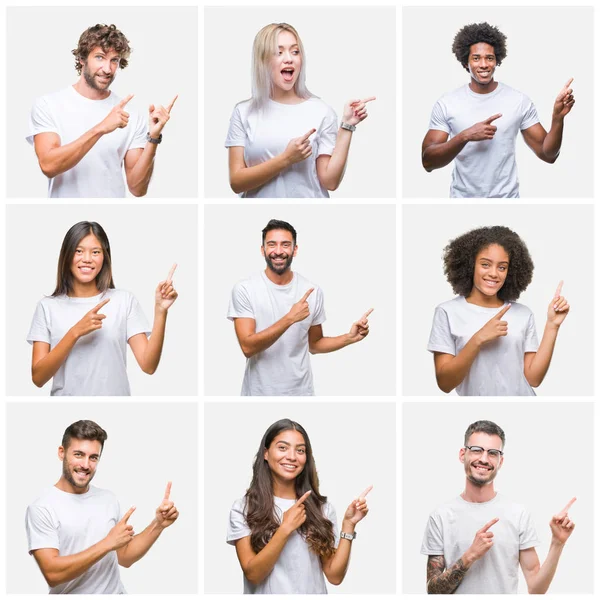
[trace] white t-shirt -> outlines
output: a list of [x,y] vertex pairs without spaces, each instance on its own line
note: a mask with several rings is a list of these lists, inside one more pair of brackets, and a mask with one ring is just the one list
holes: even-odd
[[486,197],[515,198],[519,197],[519,185],[515,154],[516,139],[518,132],[527,129],[540,121],[533,102],[525,95],[499,82],[497,87],[492,93],[480,94],[472,91],[467,84],[445,95],[434,105],[429,126],[429,130],[440,130],[449,134],[450,138],[479,122],[483,121],[496,114],[501,113],[501,117],[491,123],[498,128],[493,139],[467,143],[454,160],[450,197],[466,198],[475,197]]
[[471,545],[478,530],[495,518],[500,518],[489,530],[494,533],[494,545],[481,559],[475,561],[456,590],[455,594],[516,594],[518,585],[519,551],[538,546],[539,542],[533,521],[527,510],[522,506],[511,502],[498,493],[491,501],[480,503],[470,503],[459,496],[437,508],[430,516],[425,532],[420,553],[431,556],[439,556],[443,555],[448,568],[454,564]]
[[[532,396],[536,395],[524,376],[524,355],[528,352],[536,352],[539,346],[533,314],[528,307],[518,303],[511,303],[511,307],[501,319],[508,322],[508,335],[487,343],[482,346],[467,375],[463,381],[456,389],[457,394],[463,396]],[[495,308],[482,307],[468,302],[463,296],[459,296],[436,307],[431,332],[427,349],[432,352],[446,353],[456,356],[464,347],[475,333],[481,329],[491,318],[501,311],[503,307]]]
[[247,167],[256,166],[282,153],[292,139],[302,136],[314,127],[317,131],[310,137],[312,147],[312,155],[307,159],[294,164],[284,170],[271,180],[258,188],[242,193],[240,197],[253,198],[328,198],[329,194],[319,181],[316,168],[316,158],[321,155],[332,155],[335,146],[338,128],[338,120],[334,110],[318,98],[312,97],[302,103],[293,105],[283,104],[270,100],[264,112],[250,111],[250,101],[241,102],[235,106],[231,117],[225,147],[244,146],[244,159]]
[[27,339],[30,344],[36,341],[49,343],[52,350],[63,338],[69,330],[74,325],[89,311],[107,297],[110,301],[98,313],[106,315],[101,328],[84,336],[79,339],[53,378],[51,395],[66,396],[126,396],[131,395],[126,369],[127,341],[133,336],[140,333],[151,334],[148,323],[136,298],[125,290],[108,289],[102,294],[88,298],[78,298],[65,296],[45,297],[38,303]]
[[[129,149],[145,148],[148,125],[144,117],[128,104],[125,109],[130,115],[128,125],[102,136],[77,165],[65,172],[49,180],[48,197],[83,198],[88,197],[125,197],[125,186],[123,170],[124,157]],[[33,145],[35,135],[47,132],[57,133],[60,137],[61,147],[69,144],[100,123],[121,100],[112,91],[106,99],[94,100],[86,98],[70,86],[66,89],[36,99],[30,112],[28,142]]]
[[[311,550],[308,544],[297,530],[290,535],[271,572],[259,585],[251,584],[244,575],[244,594],[326,594],[327,590],[320,557]],[[227,534],[227,543],[235,545],[236,541],[245,537],[250,536],[251,532],[246,522],[245,513],[246,500],[243,498],[236,501],[231,508]],[[323,515],[332,522],[336,549],[339,543],[339,535],[335,510],[331,504],[327,502],[323,505]],[[274,497],[276,514],[281,522],[284,512],[293,506],[297,500]]]
[[247,360],[241,396],[310,396],[315,394],[309,356],[308,333],[311,326],[322,324],[326,320],[322,290],[294,271],[292,281],[285,285],[278,285],[269,280],[264,271],[234,285],[227,316],[232,321],[236,318],[250,318],[256,320],[255,332],[263,331],[286,315],[294,304],[311,288],[315,289],[307,299],[310,313],[307,318],[290,326],[277,341],[265,350],[256,354]]
[[[25,521],[30,555],[36,549],[50,548],[59,549],[59,556],[69,556],[85,550],[104,539],[112,528],[121,518],[118,500],[112,492],[91,486],[85,494],[72,494],[53,487],[46,489],[27,509]],[[51,594],[126,594],[125,589],[120,578],[117,554],[112,550],[81,575],[72,580],[48,589]]]

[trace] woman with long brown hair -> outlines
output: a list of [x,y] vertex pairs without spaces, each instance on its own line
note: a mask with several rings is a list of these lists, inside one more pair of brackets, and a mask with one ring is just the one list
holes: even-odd
[[327,593],[325,579],[338,586],[344,579],[348,566],[356,526],[368,513],[365,497],[371,487],[350,503],[344,514],[341,532],[338,532],[335,509],[319,491],[319,481],[309,438],[305,429],[298,423],[285,418],[272,424],[265,433],[254,461],[252,482],[244,497],[233,504],[226,542],[235,545],[238,558],[244,574],[244,593],[297,593],[310,594]]
[[167,312],[178,296],[172,284],[173,266],[166,280],[159,283],[156,289],[154,322],[151,330],[136,298],[128,291],[116,289],[113,281],[110,244],[104,229],[96,222],[83,221],[71,226],[63,241],[58,263],[56,288],[51,296],[45,297],[38,303],[27,340],[32,344],[32,380],[39,388],[53,378],[51,395],[105,396],[131,395],[126,369],[127,343],[131,348],[137,362],[145,373],[153,374],[159,363],[164,339]]

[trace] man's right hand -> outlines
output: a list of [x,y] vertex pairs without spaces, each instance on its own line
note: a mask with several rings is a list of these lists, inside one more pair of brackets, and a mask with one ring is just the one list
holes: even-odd
[[312,146],[309,137],[317,130],[313,128],[305,134],[303,136],[290,140],[284,152],[286,158],[290,165],[296,163],[300,162],[308,158],[312,153]]
[[288,317],[291,319],[292,323],[296,323],[301,321],[307,318],[310,314],[309,305],[307,299],[314,290],[314,288],[310,288],[298,302],[293,305],[288,313]]
[[133,526],[128,524],[127,522],[133,512],[135,511],[136,507],[134,506],[128,510],[120,521],[111,529],[106,538],[111,550],[116,550],[128,544],[134,536]]
[[110,297],[101,302],[83,316],[82,319],[73,326],[72,331],[75,336],[78,339],[94,331],[102,328],[102,321],[107,316],[103,314],[99,314],[99,310],[110,301]]
[[499,337],[508,335],[508,322],[501,320],[505,313],[511,308],[511,304],[509,304],[503,308],[478,331],[476,335],[481,345],[497,339]]
[[306,519],[306,510],[304,504],[305,501],[311,493],[310,489],[298,499],[298,501],[283,514],[283,519],[280,527],[285,534],[289,535],[303,524]]
[[495,114],[487,119],[470,127],[463,132],[469,142],[489,140],[493,138],[497,130],[497,127],[491,123],[502,116],[502,114]]
[[129,114],[123,109],[133,97],[132,93],[113,107],[111,111],[99,125],[100,129],[103,134],[107,134],[112,132],[118,128],[125,128],[128,124]]
[[499,518],[494,518],[478,531],[475,536],[472,544],[462,557],[465,566],[469,566],[474,562],[482,558],[490,549],[493,545],[493,532],[489,531],[490,528],[499,521]]

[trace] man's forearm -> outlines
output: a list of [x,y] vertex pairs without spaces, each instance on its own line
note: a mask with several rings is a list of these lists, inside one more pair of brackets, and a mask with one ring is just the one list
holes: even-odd
[[153,520],[150,525],[143,530],[140,534],[134,536],[128,544],[118,551],[118,561],[121,566],[128,568],[143,557],[157,540],[164,529],[158,525],[157,521]]
[[355,342],[350,338],[350,334],[341,334],[343,335],[332,337],[322,337],[317,341],[310,343],[309,350],[311,354],[327,353],[336,351],[349,345]]
[[334,149],[327,165],[325,176],[321,183],[327,190],[332,191],[336,190],[339,186],[343,178],[348,158],[349,150],[353,134],[351,131],[341,128],[339,128]]
[[558,156],[561,147],[563,134],[564,123],[564,119],[560,118],[558,119],[553,119],[551,127],[544,140],[542,148],[544,155],[548,160],[553,162]]
[[528,584],[528,590],[530,594],[545,594],[547,591],[554,577],[557,567],[564,545],[552,542],[546,559],[536,574],[530,577]]
[[469,141],[463,131],[446,142],[440,143],[433,143],[425,148],[422,153],[422,163],[425,170],[429,172],[436,169],[442,168],[451,163],[466,145]]
[[431,557],[428,563],[428,567],[427,594],[450,594],[454,593],[462,581],[468,570],[469,566],[466,565],[461,556],[452,566],[440,572],[444,568],[445,562],[443,556],[438,557]]
[[260,352],[264,351],[276,342],[294,322],[288,315],[286,315],[275,323],[264,330],[252,334],[247,336],[243,339],[239,339],[240,345],[245,356],[249,358]]
[[144,196],[147,192],[153,171],[154,165],[154,161],[157,149],[157,144],[147,142],[140,157],[127,175],[127,182],[130,192],[137,197]]

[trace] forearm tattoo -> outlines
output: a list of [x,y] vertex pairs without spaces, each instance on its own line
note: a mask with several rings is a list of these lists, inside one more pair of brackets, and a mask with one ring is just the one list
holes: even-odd
[[469,568],[463,564],[462,558],[460,558],[450,567],[446,568],[445,560],[443,556],[429,556],[427,564],[427,594],[450,594],[454,593],[462,581]]

